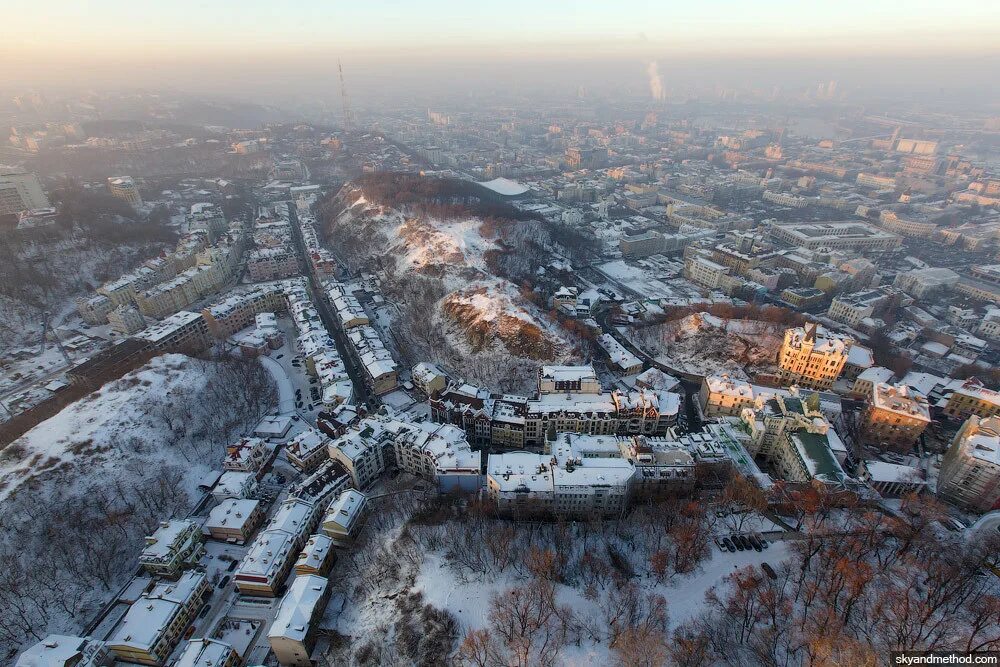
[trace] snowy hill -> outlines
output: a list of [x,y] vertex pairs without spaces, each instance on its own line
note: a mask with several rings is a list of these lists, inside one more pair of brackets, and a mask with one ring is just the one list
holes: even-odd
[[[383,206],[368,201],[359,188],[348,185],[339,193],[336,203],[337,213],[328,219],[327,236],[353,270],[381,269],[388,277],[382,289],[401,311],[397,328],[403,337],[411,337],[413,358],[434,360],[475,378],[475,370],[463,367],[462,360],[471,352],[491,352],[516,364],[569,360],[574,343],[544,311],[528,300],[518,287],[496,271],[496,258],[509,250],[498,234],[496,222],[471,216],[455,216],[444,210],[441,215]],[[411,336],[408,319],[420,319],[416,327],[432,326],[439,337],[433,345],[420,343],[420,336]],[[419,276],[423,287],[417,295],[414,280]]]

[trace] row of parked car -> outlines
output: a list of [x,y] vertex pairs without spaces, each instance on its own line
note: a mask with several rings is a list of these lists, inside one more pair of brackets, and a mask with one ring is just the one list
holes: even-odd
[[749,533],[747,534],[732,534],[726,537],[718,538],[716,541],[721,550],[731,552],[753,550],[759,552],[765,549],[769,548],[769,542],[758,533]]

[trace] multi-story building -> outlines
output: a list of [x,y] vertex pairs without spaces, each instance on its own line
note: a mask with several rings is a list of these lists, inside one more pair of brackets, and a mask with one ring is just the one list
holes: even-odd
[[307,537],[317,527],[320,516],[319,509],[314,503],[295,498],[288,498],[278,509],[264,530],[260,532],[251,544],[235,573],[234,579],[241,594],[273,597],[277,595]]
[[118,659],[125,662],[157,666],[164,665],[181,638],[182,634],[201,606],[209,587],[207,577],[203,572],[187,571],[175,582],[160,582],[133,603],[106,643]]
[[326,435],[314,428],[308,427],[288,441],[285,446],[285,450],[289,463],[301,471],[308,473],[316,469],[321,463],[329,458],[329,446],[331,441]]
[[605,333],[600,336],[598,340],[600,346],[607,354],[612,367],[624,376],[639,374],[643,369],[643,362],[614,338],[611,334]]
[[239,667],[242,663],[239,655],[231,645],[219,640],[207,638],[190,639],[171,667]]
[[137,333],[136,338],[147,341],[152,344],[155,349],[162,351],[196,353],[207,349],[211,344],[211,340],[206,322],[202,314],[186,311],[180,311],[168,317],[162,321]]
[[769,464],[783,480],[804,483],[813,480],[836,486],[847,486],[852,482],[841,466],[847,455],[847,448],[822,413],[809,407],[807,401],[797,396],[784,396],[777,394],[759,397],[754,408],[743,408],[742,421],[751,438],[747,449],[752,456]]
[[110,194],[114,197],[124,201],[134,208],[142,206],[143,202],[134,179],[130,176],[119,176],[117,177],[109,177],[107,181]]
[[323,534],[330,538],[334,544],[341,546],[349,546],[362,529],[367,515],[367,499],[364,494],[354,489],[349,489],[342,492],[330,505],[322,521],[322,528]]
[[259,500],[254,499],[230,498],[224,500],[211,511],[204,525],[205,529],[213,539],[241,544],[246,542],[263,521],[265,516]]
[[279,604],[273,621],[268,631],[268,640],[279,664],[285,667],[311,667],[314,663],[309,657],[315,645],[315,630],[318,620],[322,615],[329,597],[328,579],[313,575],[296,576]]
[[558,393],[575,394],[599,394],[602,390],[601,385],[593,366],[589,365],[582,366],[542,366],[538,372],[538,391],[540,395]]
[[898,449],[911,447],[931,422],[928,403],[924,396],[904,385],[892,385],[884,383],[876,383],[872,387],[862,419],[862,435],[869,443]]
[[[297,558],[294,568],[295,576],[310,575],[326,576],[335,560],[334,541],[330,536],[322,533],[312,534]],[[326,523],[324,519],[324,529]]]
[[855,328],[861,328],[863,323],[867,320],[886,311],[899,302],[899,292],[890,288],[876,288],[871,290],[834,297],[826,315],[834,320]]
[[449,376],[436,365],[426,362],[420,362],[411,368],[411,378],[414,385],[428,397],[432,396],[445,389],[448,383]]
[[770,227],[770,234],[774,239],[795,247],[813,250],[825,248],[863,253],[878,253],[890,251],[900,247],[901,237],[892,233],[861,222],[838,222],[775,224]]
[[840,375],[847,361],[850,347],[854,343],[850,338],[838,336],[815,324],[787,329],[778,358],[779,374],[785,381],[810,388],[828,389]]
[[973,415],[983,418],[1000,415],[1000,392],[989,390],[977,378],[971,378],[965,381],[955,381],[949,384],[944,391],[946,399],[942,410],[945,415],[958,419],[963,419]]
[[898,274],[892,285],[917,299],[924,299],[933,295],[953,289],[960,280],[960,275],[948,268],[928,267]]
[[255,249],[247,255],[247,269],[251,280],[256,282],[269,281],[295,276],[299,274],[298,255],[289,247],[282,246],[278,247],[268,247]]
[[223,460],[223,469],[228,471],[249,472],[257,472],[264,464],[268,457],[269,451],[267,444],[261,437],[245,437],[231,444],[226,447],[226,454]]
[[736,416],[740,415],[744,407],[752,406],[754,402],[754,395],[752,386],[748,381],[732,378],[727,374],[713,375],[704,377],[699,393],[699,403],[703,417],[712,418],[723,416]]
[[896,179],[889,176],[884,176],[864,172],[860,172],[856,178],[856,183],[862,186],[879,189],[894,189],[896,186]]
[[585,458],[573,451],[572,446],[560,438],[552,445],[552,454],[537,454],[522,452],[490,455],[487,466],[487,494],[501,512],[520,514],[551,513],[573,516],[617,516],[624,512],[627,505],[631,482],[636,473],[635,466],[620,457]]
[[887,462],[870,460],[860,462],[858,474],[858,479],[868,484],[884,497],[900,497],[912,493],[920,493],[927,487],[922,470],[918,468],[905,465]]
[[113,657],[105,642],[89,638],[74,636],[50,634],[24,651],[17,659],[14,667],[109,667],[113,662]]
[[145,538],[145,545],[139,557],[141,567],[151,574],[169,578],[176,578],[182,569],[193,567],[200,559],[204,551],[201,531],[195,522],[188,520],[172,520],[162,522],[154,533]]
[[951,445],[943,458],[937,484],[937,491],[941,496],[958,504],[982,512],[1000,509],[1000,418],[993,416],[984,419],[974,415],[968,419],[956,435]]
[[96,294],[89,297],[77,297],[76,301],[77,311],[83,321],[89,324],[96,325],[100,325],[108,323],[110,314],[116,307],[112,300],[108,297],[102,294]]
[[708,289],[719,289],[725,287],[731,269],[716,262],[705,256],[696,253],[692,253],[685,257],[684,268],[684,277],[699,285]]
[[128,336],[138,332],[146,327],[146,322],[144,318],[134,306],[129,306],[123,305],[107,313],[106,317],[112,331],[117,333],[122,336]]
[[16,214],[24,210],[49,208],[50,204],[35,174],[6,167],[0,167],[0,215]]

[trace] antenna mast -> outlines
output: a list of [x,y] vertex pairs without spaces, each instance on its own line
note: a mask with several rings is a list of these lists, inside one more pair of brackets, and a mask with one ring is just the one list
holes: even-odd
[[350,115],[351,117],[349,102],[343,72],[341,61],[338,58],[338,67],[343,108],[343,123],[345,132],[350,132]]

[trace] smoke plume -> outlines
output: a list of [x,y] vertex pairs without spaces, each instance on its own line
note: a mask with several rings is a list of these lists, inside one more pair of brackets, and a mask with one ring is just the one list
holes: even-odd
[[647,72],[648,80],[651,96],[656,100],[663,100],[665,96],[662,79],[658,71],[658,65],[656,61],[650,61],[647,67]]

